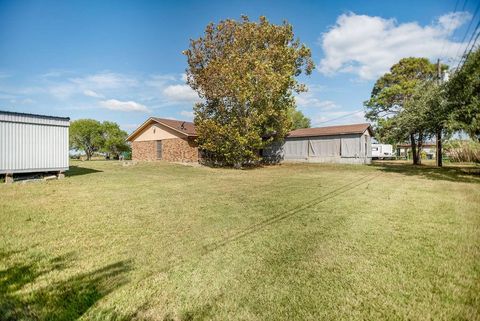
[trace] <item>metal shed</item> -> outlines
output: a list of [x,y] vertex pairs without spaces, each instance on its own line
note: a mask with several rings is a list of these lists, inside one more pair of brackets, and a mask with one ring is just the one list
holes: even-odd
[[264,156],[274,160],[286,161],[307,162],[343,163],[352,164],[371,164],[371,137],[373,134],[370,124],[353,124],[348,125],[298,129],[290,132],[285,139],[283,143],[274,145],[264,151]]
[[62,173],[69,169],[69,131],[70,119],[65,117],[58,117],[2,111],[0,111],[0,174],[6,174],[7,178],[16,173],[51,172]]

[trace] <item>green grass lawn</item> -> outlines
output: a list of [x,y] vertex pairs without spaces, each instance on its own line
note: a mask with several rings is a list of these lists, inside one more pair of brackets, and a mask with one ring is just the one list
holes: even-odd
[[117,162],[92,161],[88,162],[72,162],[70,172],[64,180],[0,186],[0,320],[368,320],[480,320],[480,177],[476,168],[450,167],[441,169],[384,163],[373,166],[294,164],[239,171],[224,169],[198,168],[160,162],[125,166]]

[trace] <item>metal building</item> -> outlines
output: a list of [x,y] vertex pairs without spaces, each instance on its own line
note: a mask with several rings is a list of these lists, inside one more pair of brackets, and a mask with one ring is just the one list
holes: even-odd
[[70,119],[68,118],[19,113],[14,112],[0,111],[0,174],[6,174],[7,179],[16,173],[51,172],[62,173],[69,169],[69,131]]
[[361,164],[370,164],[372,158],[371,143],[371,139],[373,132],[370,124],[354,124],[352,125],[333,126],[325,127],[299,129],[289,132],[283,143],[274,145],[263,151],[263,155],[273,161],[317,162],[332,163]]

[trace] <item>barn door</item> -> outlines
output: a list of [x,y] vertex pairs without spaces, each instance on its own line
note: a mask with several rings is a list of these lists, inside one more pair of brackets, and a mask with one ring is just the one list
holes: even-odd
[[160,140],[158,141],[156,141],[156,158],[157,160],[161,160],[162,158],[162,141]]

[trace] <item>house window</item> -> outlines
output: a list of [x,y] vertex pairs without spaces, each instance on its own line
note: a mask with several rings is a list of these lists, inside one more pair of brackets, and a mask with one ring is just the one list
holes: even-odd
[[162,158],[162,141],[156,141],[156,158],[157,160],[161,160]]

